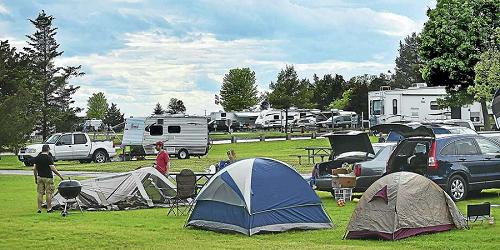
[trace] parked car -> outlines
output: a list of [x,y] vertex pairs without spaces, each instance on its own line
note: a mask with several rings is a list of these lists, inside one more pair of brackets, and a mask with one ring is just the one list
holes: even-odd
[[54,160],[79,160],[81,163],[93,161],[97,163],[103,163],[116,155],[116,152],[112,141],[91,141],[88,134],[79,132],[77,133],[59,133],[51,135],[44,143],[28,145],[20,149],[18,155],[19,160],[23,162],[27,166],[32,166],[34,157],[36,157],[41,151],[43,145],[48,144],[50,148],[50,154],[53,156]]
[[479,135],[455,135],[451,134],[443,135],[435,135],[431,129],[424,127],[419,127],[408,133],[405,134],[405,138],[400,142],[391,155],[387,164],[386,173],[390,173],[400,171],[409,171],[421,174],[432,180],[441,187],[448,192],[453,200],[457,201],[465,199],[470,192],[479,192],[483,189],[500,187],[500,143],[496,140]]
[[338,132],[325,135],[329,140],[332,149],[332,153],[330,156],[328,161],[320,163],[314,165],[311,179],[317,190],[332,192],[332,169],[342,167],[345,163],[350,164],[370,160],[375,157],[375,149],[381,149],[376,146],[372,146],[367,133],[358,131],[350,131],[348,132]]
[[384,124],[376,125],[370,128],[374,133],[380,133],[388,134],[386,140],[388,142],[395,142],[400,141],[404,138],[403,134],[413,130],[418,127],[423,126],[430,128],[435,135],[442,134],[477,134],[476,131],[469,128],[454,124],[436,123],[427,122],[423,123],[413,122],[411,123],[388,123]]
[[397,144],[393,142],[391,143],[375,143],[373,146],[375,154],[374,158],[370,160],[358,162],[354,164],[353,168],[356,179],[356,185],[353,191],[359,192],[363,192],[377,180],[385,174],[387,162],[392,152]]

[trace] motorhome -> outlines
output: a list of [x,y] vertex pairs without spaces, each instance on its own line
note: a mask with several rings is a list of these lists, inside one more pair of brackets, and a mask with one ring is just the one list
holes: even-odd
[[148,155],[156,153],[154,146],[157,141],[163,141],[165,150],[171,155],[174,155],[181,159],[189,158],[191,156],[196,156],[207,155],[209,148],[208,126],[207,117],[199,116],[169,115],[164,115],[160,116],[140,117],[126,118],[124,133],[122,141],[122,147],[130,146],[134,155]]
[[444,86],[429,87],[424,83],[418,83],[414,86],[407,89],[391,89],[388,87],[383,87],[378,91],[370,91],[368,94],[368,104],[369,120],[370,126],[386,123],[395,122],[417,121],[440,120],[456,119],[469,120],[473,123],[475,127],[480,127],[484,125],[482,111],[480,103],[476,102],[470,105],[454,108],[440,108],[438,104],[438,99],[444,98],[446,94],[446,90]]

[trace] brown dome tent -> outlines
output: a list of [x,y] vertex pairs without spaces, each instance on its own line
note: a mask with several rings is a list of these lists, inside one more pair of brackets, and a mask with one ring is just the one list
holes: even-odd
[[455,228],[466,228],[466,223],[465,218],[460,212],[453,201],[444,190],[426,177],[410,172],[397,172],[383,177],[374,183],[365,191],[358,204],[352,216],[347,228],[346,239],[353,239],[376,238],[388,240],[395,240],[425,233],[431,233],[445,231]]

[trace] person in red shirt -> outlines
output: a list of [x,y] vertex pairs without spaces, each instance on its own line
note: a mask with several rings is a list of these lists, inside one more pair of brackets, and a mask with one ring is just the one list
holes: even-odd
[[169,156],[167,152],[163,149],[164,143],[161,141],[157,141],[155,147],[158,152],[156,159],[155,166],[156,169],[164,175],[167,175],[169,171]]

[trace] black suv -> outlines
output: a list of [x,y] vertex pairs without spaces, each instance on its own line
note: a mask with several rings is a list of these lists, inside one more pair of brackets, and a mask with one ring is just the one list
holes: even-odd
[[414,131],[407,133],[406,138],[400,142],[389,158],[386,169],[386,173],[401,171],[409,171],[421,174],[432,180],[448,192],[455,201],[462,200],[471,192],[479,192],[483,189],[500,187],[500,144],[497,140],[477,135],[441,135],[435,136],[430,128],[418,127]]

